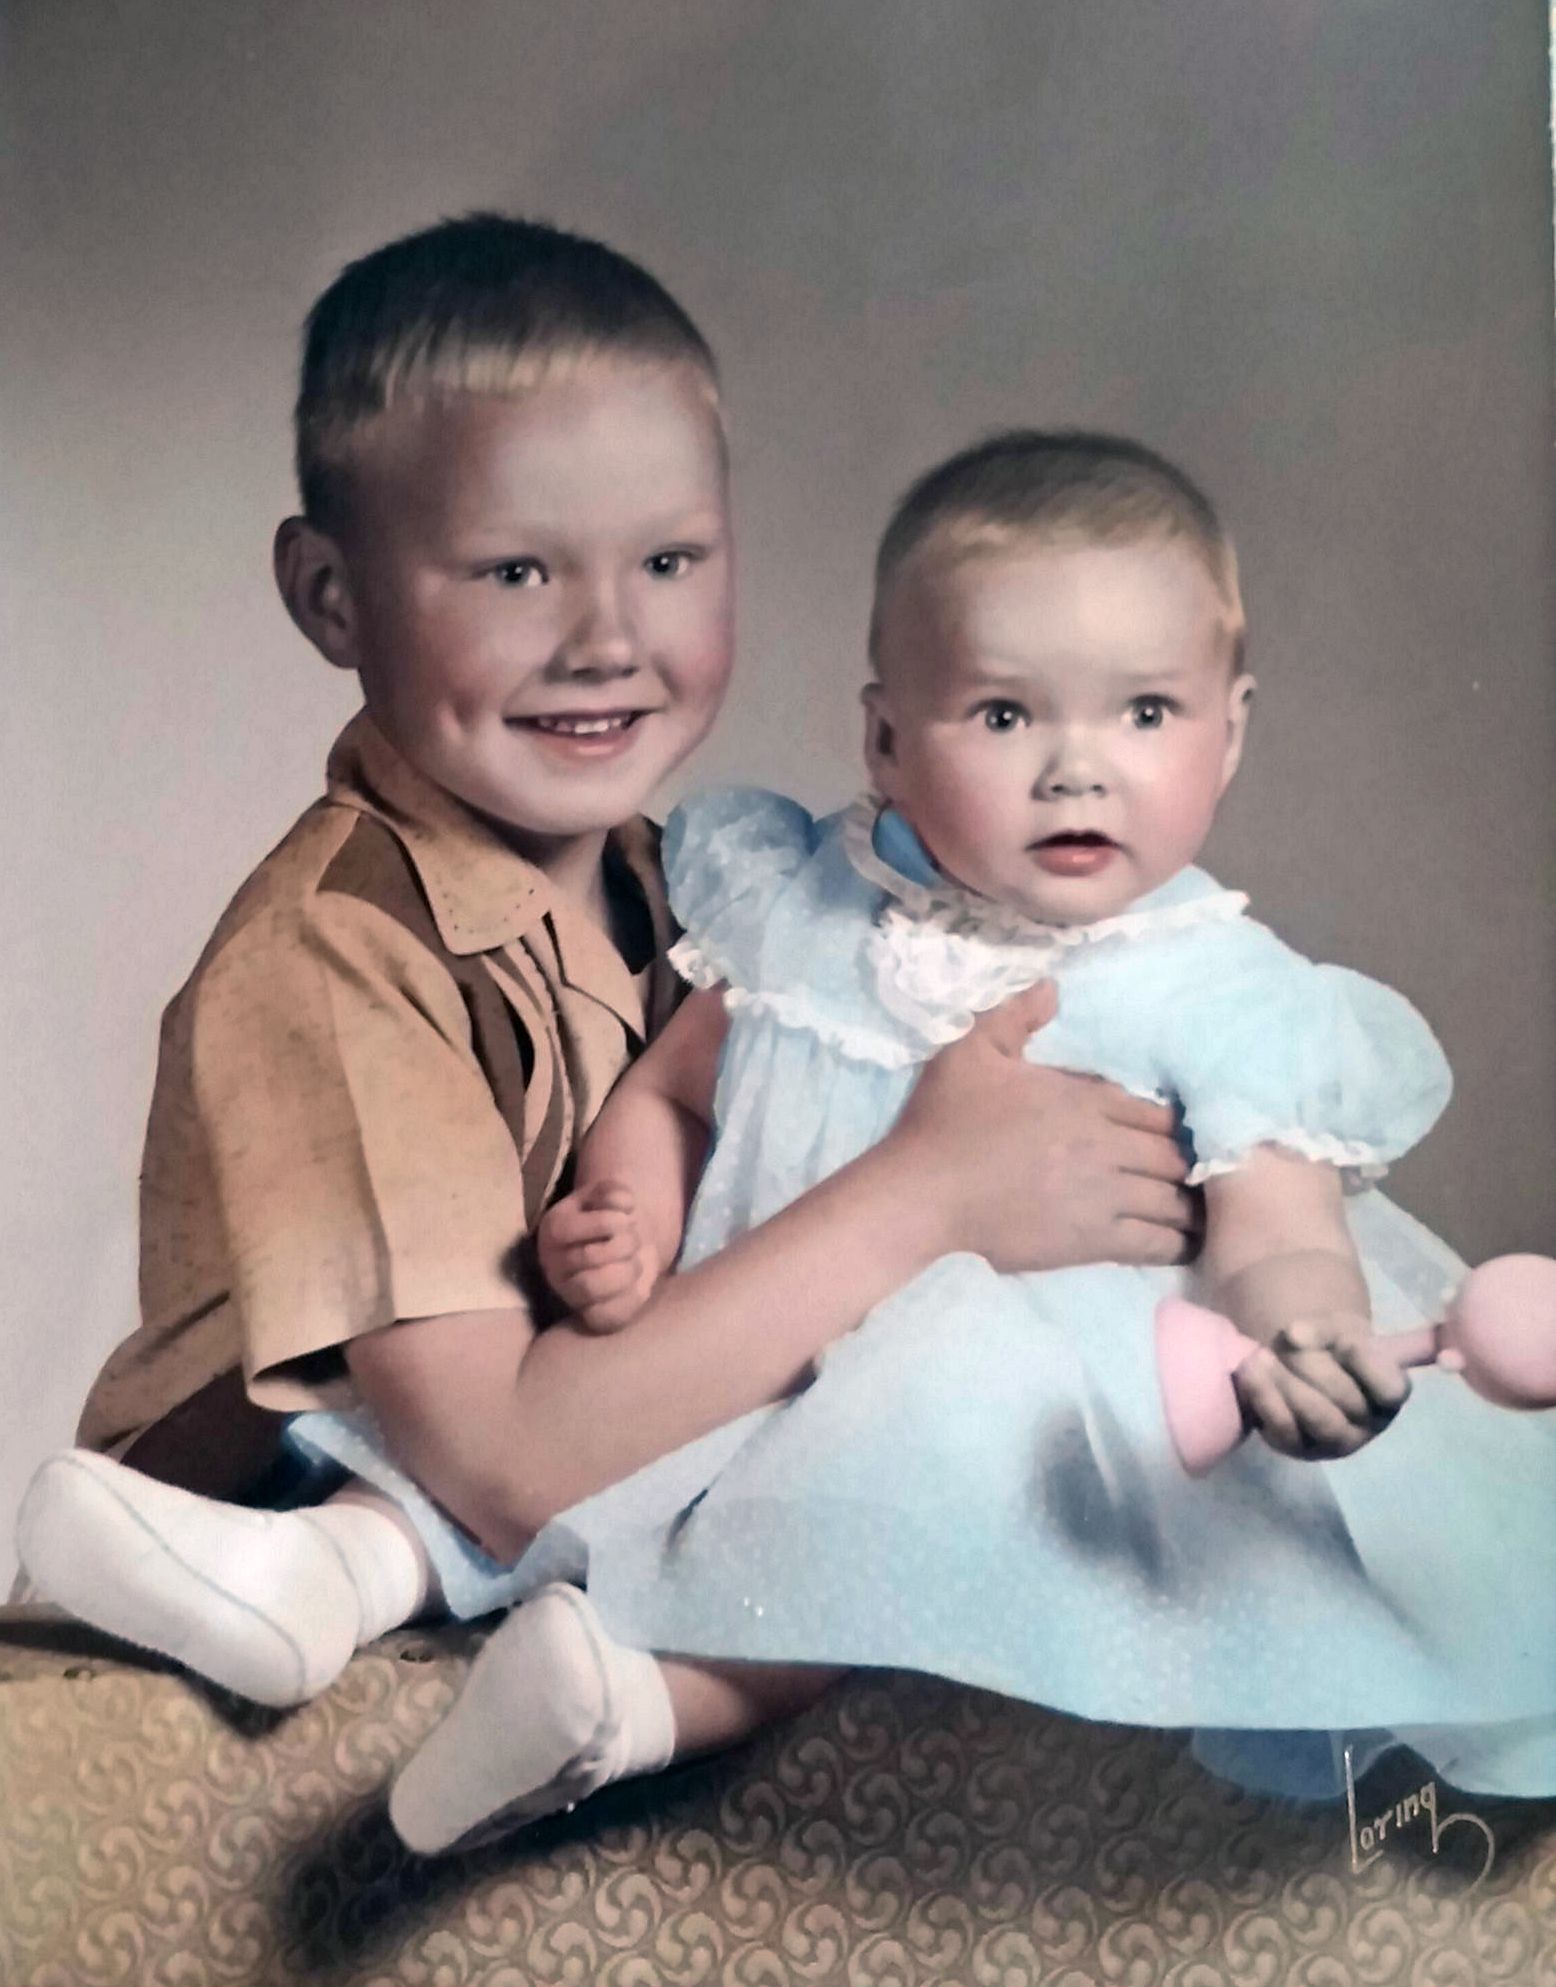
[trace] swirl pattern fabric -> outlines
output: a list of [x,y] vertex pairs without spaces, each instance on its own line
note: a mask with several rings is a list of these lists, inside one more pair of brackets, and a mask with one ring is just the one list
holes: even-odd
[[[1501,1803],[1436,1792],[1439,1840],[1418,1816],[1357,1855],[1346,1807],[1298,1809],[1238,1793],[1202,1773],[1179,1738],[1081,1722],[921,1677],[856,1677],[799,1720],[735,1754],[613,1793],[526,1836],[447,1864],[424,1864],[397,1845],[383,1812],[387,1778],[453,1697],[479,1636],[467,1629],[395,1635],[358,1657],[325,1698],[288,1717],[245,1708],[86,1634],[23,1611],[0,1617],[0,1981],[11,1987],[662,1987],[1286,1987],[1556,1987],[1556,1803]],[[1358,1827],[1419,1795],[1424,1769],[1396,1756],[1359,1785]]]

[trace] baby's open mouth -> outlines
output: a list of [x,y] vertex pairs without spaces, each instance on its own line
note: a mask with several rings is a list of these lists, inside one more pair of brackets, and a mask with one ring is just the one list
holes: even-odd
[[1031,845],[1030,851],[1038,867],[1054,877],[1085,878],[1099,874],[1110,864],[1118,846],[1109,836],[1097,830],[1064,830],[1043,838]]

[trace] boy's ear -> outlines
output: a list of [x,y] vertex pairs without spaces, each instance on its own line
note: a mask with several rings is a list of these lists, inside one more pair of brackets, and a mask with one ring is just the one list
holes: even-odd
[[276,531],[272,562],[278,590],[295,625],[334,667],[351,670],[358,666],[355,608],[345,559],[336,541],[298,515],[284,519]]
[[1239,766],[1245,741],[1248,720],[1256,688],[1255,678],[1241,671],[1234,679],[1229,691],[1227,744],[1223,764],[1220,787],[1221,794],[1226,791]]
[[866,715],[864,755],[874,790],[886,799],[891,799],[896,767],[894,731],[886,692],[880,682],[871,682],[864,687],[861,696]]

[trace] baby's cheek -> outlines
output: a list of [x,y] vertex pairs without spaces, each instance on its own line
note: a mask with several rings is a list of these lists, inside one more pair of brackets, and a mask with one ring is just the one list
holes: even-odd
[[987,787],[969,782],[944,783],[926,800],[920,832],[933,849],[937,847],[946,863],[958,858],[973,856],[1000,845],[1002,826],[1008,835],[1009,825],[1000,806]]
[[1195,825],[1203,819],[1206,811],[1203,794],[1185,787],[1175,791],[1170,791],[1158,797],[1154,811],[1155,819],[1163,834],[1176,840],[1191,833]]
[[1205,754],[1198,754],[1156,785],[1152,795],[1150,812],[1153,827],[1164,844],[1181,852],[1187,861],[1207,834],[1218,804],[1219,757],[1213,765]]

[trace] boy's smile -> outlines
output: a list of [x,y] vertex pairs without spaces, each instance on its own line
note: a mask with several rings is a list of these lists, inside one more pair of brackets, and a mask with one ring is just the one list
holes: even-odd
[[704,737],[723,699],[732,653],[732,567],[723,440],[706,382],[693,369],[607,357],[556,361],[533,388],[512,397],[464,394],[392,407],[363,438],[340,542],[350,606],[348,652],[331,657],[359,670],[369,712],[414,767],[504,828],[516,847],[546,868],[588,871],[604,832],[639,810],[655,786]]
[[913,826],[941,869],[965,886],[1044,922],[1075,925],[1115,915],[1194,860],[1239,758],[1251,680],[1231,670],[1223,600],[1203,563],[1180,542],[1155,539],[1119,545],[1035,542],[908,570],[884,601],[877,643],[882,680],[868,690],[870,765],[877,786]]

